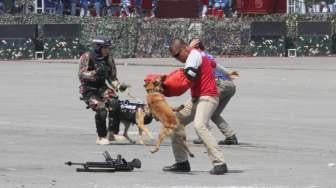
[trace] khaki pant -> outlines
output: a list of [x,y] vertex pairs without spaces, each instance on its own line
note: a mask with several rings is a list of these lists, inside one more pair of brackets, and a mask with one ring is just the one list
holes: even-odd
[[211,118],[211,119],[216,125],[219,129],[225,136],[226,137],[230,137],[234,135],[235,133],[229,125],[223,118],[221,115],[221,113],[224,109],[230,100],[233,95],[235,94],[236,88],[236,87],[233,81],[228,80],[222,81],[223,80],[218,80],[217,83],[217,88],[219,95],[219,103],[217,108],[213,114]]
[[193,103],[190,100],[186,103],[184,108],[176,114],[180,121],[180,125],[173,133],[171,138],[172,140],[172,147],[176,162],[180,162],[188,160],[188,156],[183,146],[183,142],[184,142],[183,138],[185,135],[185,126],[189,124],[194,120],[194,125],[196,132],[200,137],[203,141],[208,153],[210,159],[213,165],[219,165],[225,163],[223,153],[220,151],[215,138],[209,130],[208,127],[209,121],[211,117],[216,109],[218,104],[218,97],[202,96],[197,101]]

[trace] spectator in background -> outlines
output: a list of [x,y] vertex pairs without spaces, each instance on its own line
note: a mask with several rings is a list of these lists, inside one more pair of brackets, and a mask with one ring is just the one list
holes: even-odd
[[88,12],[89,0],[80,0],[80,16],[83,17],[88,16]]
[[206,14],[208,10],[209,0],[202,0],[200,1],[201,15],[202,17],[206,17]]
[[0,15],[4,14],[5,13],[5,9],[3,0],[0,0]]
[[77,3],[78,5],[79,1],[77,0],[70,0],[71,4],[70,3],[71,7],[71,15],[76,16]]
[[64,2],[63,1],[65,0],[56,0],[56,14],[58,14],[63,15],[64,11]]
[[155,17],[157,9],[157,4],[158,0],[152,0],[152,6],[151,17]]
[[101,10],[102,4],[102,0],[95,0],[95,4],[94,4],[96,12],[96,16],[99,17],[101,16]]
[[223,14],[224,12],[226,16],[231,17],[232,17],[232,0],[210,0],[209,5],[213,8],[212,11],[213,16],[217,16],[219,17],[223,16]]
[[140,12],[139,16],[144,16],[155,17],[154,8],[155,10],[154,6],[156,6],[156,0],[154,3],[154,0],[141,0],[140,8]]
[[122,0],[122,10],[126,16],[130,16],[131,15],[130,10],[131,4],[130,0]]
[[329,11],[328,7],[326,3],[326,2],[323,1],[319,3],[322,5],[320,5],[321,7],[321,12],[324,13],[330,12]]
[[309,10],[309,6],[307,3],[307,8],[306,5],[305,0],[296,0],[292,3],[294,3],[292,7],[291,5],[291,12],[294,13],[302,14],[306,14],[306,8],[309,13],[310,10],[311,12],[311,7]]
[[306,8],[304,0],[299,0],[295,3],[297,3],[298,7],[299,14],[306,14]]
[[109,16],[110,16],[114,15],[112,13],[112,8],[111,10],[112,6],[112,0],[105,0],[106,7],[108,8],[106,13],[108,17]]
[[21,12],[22,10],[22,6],[20,6],[18,2],[15,0],[14,0],[13,4],[12,11],[13,14],[17,14]]
[[315,2],[312,6],[313,12],[316,13],[320,13],[320,3],[319,2]]
[[334,12],[334,0],[326,0],[326,3],[328,7],[329,11],[330,12],[332,12],[330,13]]
[[135,15],[138,17],[142,17],[142,0],[134,0]]
[[227,9],[231,8],[231,0],[211,0],[213,1],[213,5],[215,8],[219,8],[224,10]]
[[45,9],[46,13],[50,13],[51,11],[49,10],[54,10],[51,12],[55,13],[54,12],[56,8],[56,6],[55,3],[57,3],[52,0],[46,0],[44,1],[45,5]]
[[121,0],[106,0],[106,5],[108,9],[107,14],[109,16],[118,16],[120,13]]

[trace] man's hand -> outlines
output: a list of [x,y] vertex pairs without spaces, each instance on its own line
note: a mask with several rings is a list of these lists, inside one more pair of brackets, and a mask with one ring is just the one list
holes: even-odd
[[199,46],[200,40],[197,38],[196,38],[192,40],[189,45],[191,48],[199,48]]
[[228,75],[229,75],[230,79],[233,80],[239,77],[239,73],[236,71],[230,71]]

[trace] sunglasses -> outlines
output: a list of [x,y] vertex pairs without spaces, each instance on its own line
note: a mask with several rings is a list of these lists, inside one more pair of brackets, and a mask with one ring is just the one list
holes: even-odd
[[173,58],[179,58],[180,54],[180,52],[179,52],[173,56],[175,57]]

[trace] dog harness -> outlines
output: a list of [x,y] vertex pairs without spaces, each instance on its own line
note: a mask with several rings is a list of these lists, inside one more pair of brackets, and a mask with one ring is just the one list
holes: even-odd
[[[120,119],[122,120],[126,120],[131,122],[132,124],[136,124],[136,112],[138,108],[142,108],[143,109],[145,108],[145,104],[143,103],[133,103],[127,100],[120,100],[119,102],[121,110],[121,115]],[[145,113],[144,122],[144,124],[148,124],[151,123],[152,119],[153,119],[152,115],[148,113]]]

